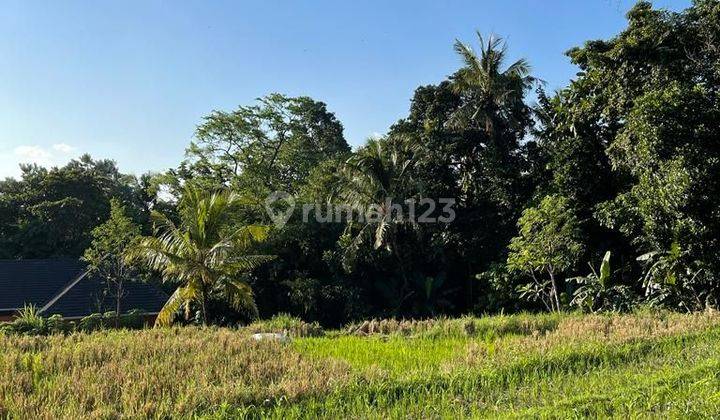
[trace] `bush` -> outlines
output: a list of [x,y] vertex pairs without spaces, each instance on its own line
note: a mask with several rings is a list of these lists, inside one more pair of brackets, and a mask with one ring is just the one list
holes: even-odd
[[145,327],[144,312],[138,309],[134,309],[120,316],[118,320],[114,311],[107,312],[103,314],[96,313],[88,316],[80,320],[78,327],[81,331],[89,332],[104,329],[111,329],[116,327],[116,322],[119,329],[141,329]]
[[292,337],[315,337],[324,335],[324,331],[320,325],[316,322],[308,323],[298,318],[285,314],[278,314],[267,320],[257,321],[247,326],[246,330],[252,333],[281,333],[285,332]]
[[46,319],[47,331],[46,333],[50,335],[53,334],[62,334],[67,332],[71,330],[72,326],[64,321],[60,315],[55,314]]
[[137,309],[133,309],[126,314],[121,316],[120,323],[121,328],[134,329],[143,329],[146,325],[144,317],[144,312]]
[[98,313],[94,313],[83,318],[79,321],[78,326],[78,330],[85,332],[89,332],[101,329],[105,327],[104,322],[103,315]]
[[[7,334],[40,335],[69,334],[76,331],[91,332],[115,327],[116,319],[115,312],[97,313],[86,316],[76,323],[63,320],[62,316],[56,314],[46,318],[42,316],[34,305],[27,305],[20,311],[17,318],[11,322],[0,326],[0,332]],[[135,309],[120,317],[119,327],[123,329],[140,329],[145,327],[143,311]]]
[[57,315],[52,316],[49,318],[44,318],[39,312],[38,308],[34,305],[26,305],[23,309],[19,311],[17,318],[11,322],[0,326],[0,331],[9,334],[45,335],[65,333],[67,328],[61,317]]
[[637,300],[632,290],[629,286],[620,284],[613,284],[613,273],[611,269],[611,252],[607,251],[601,263],[599,271],[596,271],[594,267],[590,265],[591,273],[586,276],[568,279],[568,281],[577,283],[580,286],[575,290],[571,304],[582,310],[593,313],[598,312],[628,312],[632,310]]

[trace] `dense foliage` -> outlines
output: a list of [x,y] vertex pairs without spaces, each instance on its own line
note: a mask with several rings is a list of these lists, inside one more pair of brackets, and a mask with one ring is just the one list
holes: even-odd
[[[371,316],[413,317],[523,310],[561,310],[572,305],[588,310],[627,310],[640,303],[693,312],[717,305],[720,293],[720,93],[720,1],[698,0],[680,14],[656,9],[642,0],[628,14],[628,26],[614,38],[589,42],[567,53],[580,70],[567,87],[549,95],[524,59],[508,64],[506,46],[499,37],[478,38],[479,50],[459,41],[454,44],[463,66],[440,83],[417,88],[408,113],[385,134],[352,152],[343,136],[342,125],[321,101],[273,94],[230,112],[213,111],[199,126],[184,163],[166,173],[138,178],[121,174],[111,162],[83,158],[58,169],[24,167],[21,179],[0,181],[0,256],[7,258],[79,257],[91,243],[93,229],[108,219],[113,197],[122,203],[128,215],[148,236],[152,231],[151,210],[165,215],[156,229],[154,252],[178,252],[186,235],[183,268],[151,256],[149,265],[182,282],[177,294],[194,284],[243,284],[263,317],[283,311],[327,326]],[[272,262],[212,276],[223,281],[203,281],[195,268],[225,264],[209,255],[214,244],[246,226],[273,224],[265,206],[278,214],[287,212],[287,223],[270,230],[263,243],[246,243],[242,255],[274,255]],[[199,243],[193,228],[205,223],[186,190],[241,196],[243,204],[213,233],[215,242]],[[231,306],[207,297],[183,300],[187,310],[221,322],[237,318]],[[428,201],[453,198],[453,222],[415,223],[397,215],[418,202],[418,211],[440,221],[444,207],[428,208]],[[374,208],[377,218],[359,221],[347,215],[326,224],[316,213],[331,204]],[[293,209],[288,200],[265,201],[276,190],[291,194],[297,204]],[[612,270],[595,272],[593,264],[612,254]],[[529,105],[528,95],[537,88],[537,106]],[[316,212],[305,212],[300,204],[315,204]]]

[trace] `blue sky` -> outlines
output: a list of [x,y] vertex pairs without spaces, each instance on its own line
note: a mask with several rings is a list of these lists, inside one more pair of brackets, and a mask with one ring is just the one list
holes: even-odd
[[[343,123],[347,140],[355,147],[373,134],[385,132],[391,124],[406,114],[415,87],[440,81],[460,66],[452,47],[455,38],[474,43],[476,30],[506,37],[512,58],[527,57],[534,69],[534,74],[546,81],[551,90],[565,85],[577,71],[562,53],[588,39],[607,38],[625,27],[625,13],[635,1],[627,0],[386,1],[239,1],[47,1],[12,0],[3,2],[0,17],[0,177],[17,175],[19,161],[58,166],[86,151],[95,157],[115,159],[124,172],[140,173],[178,165],[200,119],[214,109],[229,110],[271,92],[309,96],[324,101]],[[691,0],[656,0],[655,6],[679,10],[688,6]]]

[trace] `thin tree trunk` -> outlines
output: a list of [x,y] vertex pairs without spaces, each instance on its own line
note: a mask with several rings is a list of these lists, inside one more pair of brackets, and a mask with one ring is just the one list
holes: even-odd
[[117,285],[116,296],[116,306],[115,310],[116,314],[115,319],[115,327],[117,330],[120,326],[121,303],[123,293],[123,281],[119,280]]
[[[551,293],[548,297],[549,299],[549,303],[548,300],[543,296],[544,292],[540,294],[540,299],[545,307],[548,311],[549,312],[553,312],[553,308],[552,290]],[[530,270],[531,275],[535,283],[538,287],[541,287],[541,284],[537,278],[535,274],[534,270]]]
[[394,313],[396,313],[399,311],[407,298],[412,295],[412,292],[405,294],[409,288],[409,283],[405,266],[403,262],[402,256],[399,249],[395,235],[394,234],[391,243],[392,250],[391,253],[396,259],[401,272],[401,275],[403,279],[403,283],[402,287],[400,291],[400,299]]
[[554,296],[554,300],[557,312],[560,312],[560,306],[557,287],[555,277],[552,269],[548,267],[548,272],[550,276],[552,289],[552,293]]
[[201,319],[203,327],[208,325],[207,320],[207,294],[205,285],[204,284],[202,289],[201,296]]
[[406,270],[405,268],[396,238],[393,235],[392,243],[393,253],[398,263],[399,267],[401,271],[401,275],[403,278],[403,289],[408,288],[408,282]]

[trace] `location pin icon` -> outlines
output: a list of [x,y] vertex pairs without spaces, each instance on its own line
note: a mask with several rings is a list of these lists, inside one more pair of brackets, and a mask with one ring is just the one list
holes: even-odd
[[[266,198],[265,203],[265,208],[269,217],[270,217],[277,228],[280,229],[285,226],[285,225],[293,213],[295,205],[295,200],[289,193],[282,191],[275,191]],[[279,201],[285,202],[285,206],[276,205]]]

